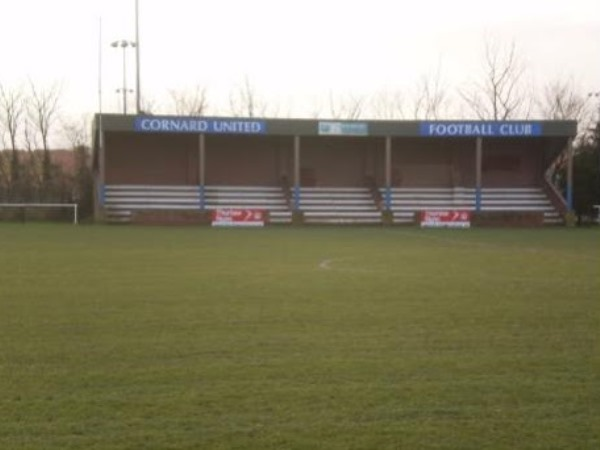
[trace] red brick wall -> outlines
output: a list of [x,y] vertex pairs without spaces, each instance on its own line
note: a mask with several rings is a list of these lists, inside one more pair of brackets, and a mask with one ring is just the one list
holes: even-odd
[[206,184],[219,185],[247,185],[278,186],[282,176],[287,175],[290,180],[293,175],[292,169],[293,161],[293,137],[239,136],[219,136],[213,135],[206,137]]
[[106,184],[148,184],[171,185],[189,185],[198,184],[198,137],[189,135],[132,134],[118,133],[109,133],[106,138],[105,152],[106,158]]
[[393,186],[416,187],[448,187],[453,185],[453,156],[455,152],[461,153],[463,146],[449,140],[431,139],[403,138],[405,139],[394,139],[392,143],[392,182]]
[[[199,184],[198,135],[115,133],[106,135],[106,184]],[[280,185],[282,175],[286,176],[291,184],[293,180],[293,138],[273,136],[234,136],[206,135],[206,183],[220,185]],[[392,142],[392,185],[397,186],[428,187],[475,186],[475,138],[444,139],[394,138]],[[301,138],[301,172],[304,185],[329,186],[363,186],[366,177],[373,177],[379,186],[385,185],[385,139],[379,138],[314,136]],[[542,179],[543,165],[543,142],[538,140],[483,139],[483,187],[522,186],[540,185]]]
[[327,187],[364,186],[366,176],[372,176],[383,179],[383,154],[384,143],[383,139],[375,140],[371,139],[352,137],[306,137],[301,140],[301,167],[304,174],[312,173],[313,182],[315,186]]
[[[475,138],[445,139],[421,139],[399,138],[393,140],[392,165],[393,185],[409,187],[450,187],[454,186],[475,187],[475,154],[476,142]],[[516,187],[535,186],[541,183],[543,168],[543,145],[540,141],[528,140],[523,141],[502,139],[483,139],[482,179],[483,187]]]
[[543,148],[540,142],[532,141],[516,141],[493,139],[483,141],[483,164],[482,179],[483,187],[524,187],[541,185],[543,170]]
[[462,143],[462,145],[455,144],[452,154],[452,160],[453,186],[464,187],[475,187],[476,179],[476,162],[475,158],[476,154],[476,143],[474,139]]

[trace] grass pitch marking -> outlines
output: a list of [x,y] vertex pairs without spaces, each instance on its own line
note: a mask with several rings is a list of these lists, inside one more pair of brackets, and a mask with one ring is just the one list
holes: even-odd
[[325,259],[320,262],[318,266],[320,270],[331,270],[332,259]]
[[362,273],[370,273],[379,272],[379,270],[356,267],[348,268],[350,267],[338,267],[337,264],[341,262],[345,262],[354,260],[357,258],[332,258],[326,259],[320,261],[318,265],[318,269],[326,271],[347,272]]

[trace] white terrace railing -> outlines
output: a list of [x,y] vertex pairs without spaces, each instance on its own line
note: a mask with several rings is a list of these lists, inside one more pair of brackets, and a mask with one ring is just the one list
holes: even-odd
[[[394,223],[411,223],[414,217],[414,213],[421,210],[432,210],[459,209],[471,211],[475,210],[475,189],[458,187],[454,188],[402,188],[398,187],[391,190],[391,208],[394,214]],[[523,212],[527,211],[542,212],[544,216],[544,224],[549,225],[562,223],[562,218],[547,196],[543,189],[535,187],[529,188],[482,188],[482,211],[516,211]],[[382,195],[385,195],[385,190],[381,189]]]
[[208,185],[204,187],[205,204],[205,208],[211,210],[219,209],[223,208],[228,209],[259,209],[269,211],[269,223],[291,223],[291,211],[284,193],[281,187],[263,186],[228,186]]
[[301,187],[299,207],[304,214],[304,223],[317,224],[381,224],[381,213],[374,200],[370,189],[361,187]]
[[[128,222],[135,210],[210,210],[223,208],[262,209],[268,211],[271,223],[291,223],[292,212],[282,188],[265,186],[169,186],[145,185],[110,185],[105,187],[105,211],[110,222]],[[312,188],[302,187],[300,191],[299,209],[304,212],[305,223],[362,224],[381,224],[381,213],[369,188]],[[451,188],[412,188],[396,187],[391,190],[391,207],[395,223],[413,223],[415,212],[425,210],[463,209],[473,211],[475,207],[475,189],[459,187]],[[536,211],[544,213],[544,224],[560,224],[563,220],[543,189],[533,187],[529,188],[483,188],[482,193],[482,211]],[[385,189],[380,189],[381,197],[385,198]],[[294,189],[290,193],[293,202]]]
[[198,186],[171,186],[149,185],[106,185],[104,191],[104,206],[107,219],[111,222],[130,222],[133,212],[143,210],[196,210],[200,208],[200,191]]
[[133,212],[143,210],[213,210],[222,208],[231,209],[260,209],[268,211],[271,223],[291,223],[291,214],[283,190],[278,187],[252,186],[219,186],[207,185],[203,187],[197,186],[122,185],[106,185],[104,193],[105,209],[108,220],[112,222],[130,222]]

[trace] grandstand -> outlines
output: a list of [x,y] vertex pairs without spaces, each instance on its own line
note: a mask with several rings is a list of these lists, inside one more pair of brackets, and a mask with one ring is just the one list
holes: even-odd
[[502,213],[502,217],[527,214],[547,225],[561,224],[569,207],[569,196],[564,197],[550,181],[548,172],[556,158],[569,149],[577,124],[571,121],[540,121],[496,122],[347,121],[292,119],[249,119],[215,117],[137,116],[106,114],[95,119],[94,167],[96,188],[96,215],[110,222],[130,222],[140,212],[169,211],[169,216],[175,223],[179,213],[206,213],[219,209],[267,210],[269,223],[344,224],[412,224],[419,212],[431,210],[459,210],[481,215]]

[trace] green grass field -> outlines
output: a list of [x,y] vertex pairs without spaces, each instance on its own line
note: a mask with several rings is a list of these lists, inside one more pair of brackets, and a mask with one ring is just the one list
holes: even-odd
[[16,449],[599,449],[600,441],[600,229],[484,230],[421,230],[409,228],[309,228],[233,229],[1,224],[0,229],[0,449]]

